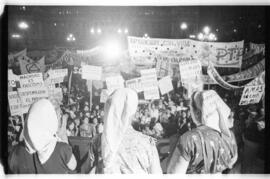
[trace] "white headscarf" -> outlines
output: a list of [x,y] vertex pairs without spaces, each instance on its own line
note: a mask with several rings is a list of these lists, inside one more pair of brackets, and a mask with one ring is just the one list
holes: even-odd
[[44,164],[50,157],[53,152],[57,142],[56,135],[57,130],[58,126],[58,121],[56,112],[53,105],[52,104],[49,100],[45,99],[42,99],[38,101],[34,103],[33,103],[29,110],[27,118],[25,122],[24,129],[24,137],[26,145],[30,153],[37,152],[41,164]]
[[228,136],[232,136],[231,135],[229,128],[229,118],[231,111],[229,107],[226,104],[215,91],[211,90],[207,90],[209,91],[197,92],[194,95],[194,101],[196,104],[196,106],[200,108],[201,112],[202,121],[203,125],[210,127]]
[[125,133],[130,126],[131,128],[131,116],[135,114],[137,108],[138,102],[138,97],[136,92],[130,89],[126,88],[122,88],[115,91],[107,100],[105,105],[104,128],[102,136],[101,148],[102,150],[102,156],[105,169],[109,168],[113,165],[114,157],[117,152],[122,140]]

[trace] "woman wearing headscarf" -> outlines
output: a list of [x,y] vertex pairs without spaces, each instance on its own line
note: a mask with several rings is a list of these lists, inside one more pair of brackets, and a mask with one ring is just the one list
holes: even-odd
[[238,157],[237,154],[237,147],[235,138],[230,129],[233,125],[233,120],[229,118],[231,110],[230,109],[217,94],[215,91],[211,90],[210,91],[194,92],[191,97],[191,111],[192,119],[197,127],[192,130],[187,132],[181,136],[176,144],[175,148],[168,164],[167,171],[169,173],[190,173],[188,174],[197,173],[221,173],[227,169],[231,169],[235,163]]
[[108,99],[105,105],[104,128],[103,133],[101,139],[101,147],[103,163],[103,173],[162,173],[159,158],[154,139],[139,132],[135,131],[132,127],[132,121],[135,115],[136,110],[138,105],[138,97],[136,92],[130,89],[124,88],[115,91]]
[[[58,121],[57,114],[52,103],[46,99],[42,99],[32,104],[29,110],[27,118],[25,121],[24,130],[24,143],[27,150],[27,154],[22,152],[18,153],[13,153],[12,162],[14,170],[26,165],[34,166],[34,172],[32,167],[31,170],[32,173],[69,173],[76,168],[77,164],[71,148],[67,143],[60,142],[57,137]],[[22,160],[27,159],[27,164]],[[32,157],[32,161],[28,158]]]

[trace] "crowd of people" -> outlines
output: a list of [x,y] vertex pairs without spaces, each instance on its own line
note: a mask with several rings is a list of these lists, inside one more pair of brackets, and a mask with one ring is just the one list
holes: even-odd
[[[92,154],[97,158],[101,158],[101,135],[106,127],[104,123],[106,112],[105,105],[102,103],[94,102],[90,107],[89,98],[90,95],[85,83],[73,85],[69,91],[67,85],[63,83],[58,87],[61,87],[63,92],[63,100],[61,104],[52,100],[52,105],[57,106],[56,111],[58,116],[58,127],[57,132],[59,140],[68,143],[68,137],[73,136],[86,137],[90,140],[94,141],[96,149],[92,151],[98,151],[98,154]],[[196,128],[198,124],[192,120],[192,113],[190,108],[191,100],[187,98],[183,89],[177,87],[177,89],[162,97],[158,100],[153,100],[149,102],[139,100],[134,116],[134,120],[132,120],[132,126],[135,130],[153,138],[155,141],[160,139],[169,138],[175,135],[182,136]],[[211,87],[217,92],[230,109],[230,118],[234,119],[231,129],[235,136],[239,156],[236,163],[242,163],[241,171],[237,172],[251,173],[258,172],[253,169],[257,167],[252,166],[252,161],[258,156],[250,157],[246,157],[243,155],[250,155],[251,151],[258,153],[260,160],[263,160],[264,130],[265,123],[264,116],[264,108],[262,104],[258,104],[245,106],[239,106],[237,102],[242,95],[236,91],[227,91],[215,86]],[[25,140],[25,123],[22,117],[28,118],[26,116],[9,116],[8,137],[9,154],[14,150],[13,148]],[[12,174],[18,172],[13,165],[10,169]],[[169,172],[174,172],[173,166],[177,164],[172,164]],[[100,167],[95,170],[98,173]],[[41,173],[46,172],[40,169]],[[252,142],[247,144],[247,141]],[[95,162],[96,166],[99,163]]]

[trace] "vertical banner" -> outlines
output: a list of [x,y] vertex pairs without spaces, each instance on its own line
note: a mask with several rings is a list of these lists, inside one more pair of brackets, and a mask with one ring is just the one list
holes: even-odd
[[163,95],[167,93],[168,93],[173,90],[173,86],[172,84],[171,77],[169,76],[167,76],[163,78],[158,81],[158,85],[160,90],[161,95]]
[[82,68],[82,79],[93,80],[101,80],[102,76],[102,67],[96,66],[87,65],[83,65]]
[[265,85],[258,85],[256,86],[245,86],[245,87],[242,94],[241,99],[239,103],[239,105],[243,105],[254,104],[259,103],[261,99],[265,89]]

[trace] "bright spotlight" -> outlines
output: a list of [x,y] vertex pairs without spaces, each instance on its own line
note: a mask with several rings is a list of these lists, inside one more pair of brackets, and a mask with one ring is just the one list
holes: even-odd
[[121,46],[118,41],[114,40],[110,40],[112,41],[108,41],[104,46],[104,50],[106,58],[110,59],[114,59],[115,58],[120,57],[121,53]]
[[187,28],[187,24],[184,22],[183,22],[180,27],[182,30],[188,29]]
[[90,30],[91,34],[94,34],[95,32],[94,28],[90,28],[92,29]]
[[199,33],[197,37],[199,40],[203,40],[204,36],[202,33]]
[[122,30],[119,28],[117,32],[120,34],[122,33]]
[[237,31],[237,29],[234,29],[233,32],[236,33]]
[[128,29],[126,28],[125,27],[124,33],[127,34],[128,33]]
[[100,33],[102,32],[100,28],[98,28],[97,31],[98,34],[102,34]]
[[27,29],[29,27],[27,23],[25,22],[20,22],[18,25],[19,28],[22,29]]
[[205,34],[209,34],[210,30],[211,29],[207,26],[205,26],[203,30],[203,31]]
[[194,35],[189,35],[189,38],[196,38],[196,36]]

